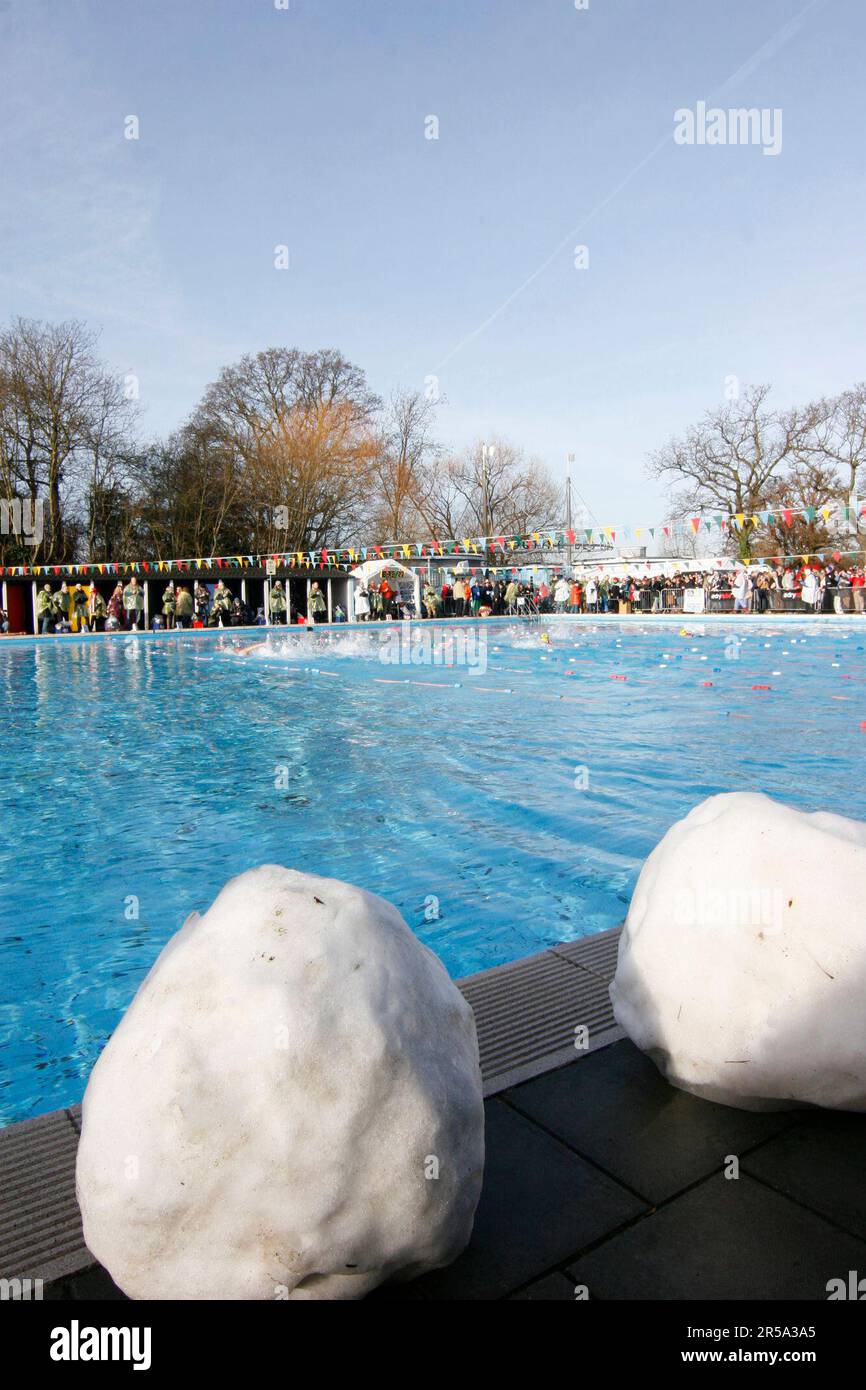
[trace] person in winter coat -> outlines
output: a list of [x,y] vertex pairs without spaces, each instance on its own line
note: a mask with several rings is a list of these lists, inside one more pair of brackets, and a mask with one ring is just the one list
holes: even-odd
[[747,570],[741,568],[736,574],[731,587],[731,591],[734,599],[734,612],[748,612],[751,592],[751,581]]
[[162,607],[162,612],[167,630],[175,627],[176,605],[176,595],[173,581],[170,580],[163,594]]
[[122,591],[123,605],[130,630],[137,631],[142,617],[144,606],[144,594],[138,583],[137,577],[133,575],[129,582]]
[[768,572],[762,571],[756,578],[752,595],[754,611],[759,614],[765,614],[770,608],[771,579]]
[[429,583],[425,585],[423,593],[423,604],[429,619],[434,619],[439,617],[439,613],[441,602],[441,598],[432,585]]
[[60,589],[53,597],[55,624],[68,624],[70,619],[72,607],[72,599],[67,583],[63,581]]
[[105,600],[95,584],[91,584],[88,605],[89,626],[91,631],[102,631],[107,614],[107,608]]
[[240,597],[237,596],[233,598],[229,617],[229,621],[232,626],[245,626],[250,625],[250,621],[251,615]]
[[822,599],[821,586],[818,573],[811,568],[806,570],[802,583],[801,594],[801,601],[815,612],[819,611]]
[[554,594],[554,600],[557,613],[565,613],[569,602],[569,585],[567,581],[564,577],[560,577],[555,585]]
[[37,623],[42,634],[50,633],[53,629],[55,612],[53,595],[50,584],[46,583],[38,594],[37,601]]
[[213,597],[213,607],[210,620],[211,625],[228,626],[232,605],[232,595],[223,580],[219,580],[215,589]]
[[175,612],[175,620],[178,628],[184,629],[190,626],[194,613],[194,602],[192,594],[185,586],[180,586],[176,591]]
[[325,621],[327,616],[327,603],[325,597],[320,588],[317,581],[313,581],[310,589],[308,605],[309,615],[314,623]]
[[358,621],[367,621],[370,616],[370,601],[368,593],[363,582],[355,593],[355,615]]
[[276,580],[270,589],[269,598],[269,611],[271,623],[277,625],[282,625],[286,623],[287,603],[285,590],[281,580]]
[[123,623],[124,606],[123,601],[123,588],[122,583],[118,581],[107,605],[107,612],[106,629],[109,623],[116,627],[121,627]]
[[87,632],[89,627],[88,616],[88,594],[78,582],[72,592],[72,608],[79,632]]

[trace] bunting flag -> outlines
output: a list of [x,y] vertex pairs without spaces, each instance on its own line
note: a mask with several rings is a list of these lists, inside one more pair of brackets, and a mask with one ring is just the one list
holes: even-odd
[[[413,557],[460,555],[484,557],[515,550],[558,549],[573,546],[606,544],[609,549],[632,534],[638,542],[645,532],[654,540],[659,529],[667,540],[676,532],[676,523],[670,521],[660,525],[630,527],[626,525],[586,526],[578,533],[572,527],[519,534],[407,541],[353,547],[321,548],[309,551],[225,556],[199,556],[195,558],[90,562],[46,563],[30,566],[23,564],[0,566],[0,574],[14,577],[116,575],[247,569],[264,565],[266,559],[279,568],[346,569],[373,556],[379,559],[409,560]],[[866,517],[866,501],[854,508],[841,504],[784,506],[776,510],[692,516],[688,523],[693,534],[734,531],[744,534],[758,528],[779,525],[790,531],[798,520],[814,526],[819,516],[825,525],[833,519],[841,523]]]

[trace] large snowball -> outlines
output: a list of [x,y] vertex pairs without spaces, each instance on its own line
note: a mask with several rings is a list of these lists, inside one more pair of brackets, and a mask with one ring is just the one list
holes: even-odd
[[866,1110],[866,825],[829,813],[805,814],[756,793],[710,797],[670,830],[646,861],[635,890],[619,949],[618,965],[611,992],[616,1018],[639,1047],[648,1052],[673,1084],[709,1099],[745,1109],[781,1109],[803,1104],[854,1110]]
[[483,1169],[483,1107],[473,1013],[435,956],[414,937],[396,910],[383,900],[341,882],[266,865],[230,881],[203,918],[194,914],[163,950],[91,1073],[84,1100],[77,1183],[87,1245],[124,1291],[139,1299],[358,1298],[389,1276],[410,1277],[453,1260],[469,1240]]

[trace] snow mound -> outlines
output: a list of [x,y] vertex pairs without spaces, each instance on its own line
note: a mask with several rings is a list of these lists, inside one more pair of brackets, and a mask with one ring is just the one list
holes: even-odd
[[474,1015],[437,958],[414,937],[397,911],[380,898],[344,883],[269,865],[231,879],[202,918],[195,913],[163,950],[92,1071],[85,1094],[76,1183],[87,1245],[124,1291],[136,1299],[357,1299],[388,1277],[409,1278],[453,1260],[469,1240],[481,1184],[484,1154],[482,1093]]
[[611,994],[616,1018],[639,1048],[649,1053],[671,1083],[698,1096],[744,1109],[767,1110],[809,1105],[863,1111],[866,1102],[866,824],[828,813],[806,814],[759,794],[738,793],[711,797],[674,825],[647,859],[634,892],[623,934]]

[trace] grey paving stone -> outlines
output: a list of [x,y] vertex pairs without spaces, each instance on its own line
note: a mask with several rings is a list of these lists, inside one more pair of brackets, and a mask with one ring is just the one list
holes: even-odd
[[90,1268],[80,1270],[67,1278],[53,1281],[45,1291],[45,1301],[128,1301],[126,1296],[114,1283],[107,1271],[99,1264],[92,1264]]
[[512,1301],[567,1301],[574,1302],[575,1297],[574,1286],[570,1280],[562,1274],[554,1272],[510,1296]]
[[631,1219],[647,1208],[630,1194],[496,1099],[487,1102],[487,1157],[484,1186],[470,1246],[452,1266],[405,1285],[389,1287],[386,1297],[457,1299],[501,1299]]
[[651,1061],[627,1039],[596,1052],[575,1065],[552,1072],[507,1091],[504,1098],[653,1204],[660,1203],[722,1167],[728,1154],[742,1155],[747,1149],[791,1126],[802,1112],[751,1113],[700,1100],[670,1086]]
[[651,1299],[664,1300],[825,1300],[828,1280],[846,1276],[850,1268],[866,1272],[866,1242],[836,1230],[823,1219],[742,1173],[736,1181],[716,1175],[572,1263],[567,1272],[577,1283],[586,1285],[592,1298],[616,1300]]
[[745,1170],[831,1220],[852,1233],[866,1239],[866,1115],[815,1112],[804,1116],[801,1122],[745,1158],[742,1165]]

